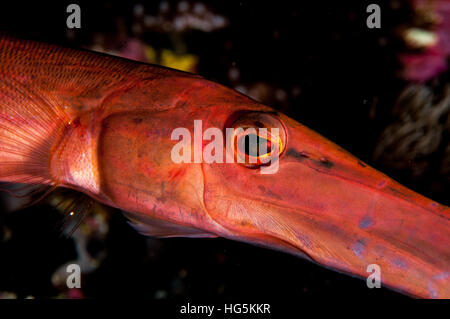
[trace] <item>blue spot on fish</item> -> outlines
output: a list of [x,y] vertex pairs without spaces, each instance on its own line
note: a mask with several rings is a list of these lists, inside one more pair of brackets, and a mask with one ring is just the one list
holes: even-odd
[[429,282],[427,286],[429,294],[430,294],[431,298],[436,299],[438,298],[438,293],[434,287],[434,284]]
[[[434,288],[436,288],[436,284],[435,282],[430,280],[427,285],[428,290],[432,298],[436,299],[440,297],[437,290]],[[443,272],[439,274],[432,277],[433,280],[441,281],[442,280],[446,280],[449,276],[450,278],[450,272]]]
[[367,216],[365,216],[360,220],[359,225],[360,228],[365,229],[373,225],[373,221],[370,217],[366,215]]
[[310,240],[306,235],[297,235],[298,240],[299,239],[306,249],[312,249],[311,241]]
[[365,251],[366,247],[366,241],[363,239],[358,239],[352,246],[352,250],[355,255],[359,257],[362,257]]
[[434,279],[441,280],[445,279],[450,278],[450,272],[443,272],[439,274],[432,277]]
[[394,264],[400,268],[404,269],[407,268],[407,265],[405,261],[399,258],[394,258],[393,261]]

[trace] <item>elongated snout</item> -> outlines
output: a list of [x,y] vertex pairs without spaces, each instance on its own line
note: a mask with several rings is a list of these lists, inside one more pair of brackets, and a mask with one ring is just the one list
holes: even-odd
[[385,175],[370,167],[328,140],[298,123],[280,114],[279,118],[285,129],[286,141],[285,148],[279,159],[279,170],[273,174],[260,174],[259,169],[250,169],[243,165],[204,165],[205,177],[205,201],[208,213],[230,231],[228,237],[285,251],[302,256],[327,267],[364,278],[369,276],[373,265],[380,266],[381,284],[413,296],[436,298],[450,298],[450,236],[449,209],[402,186]]

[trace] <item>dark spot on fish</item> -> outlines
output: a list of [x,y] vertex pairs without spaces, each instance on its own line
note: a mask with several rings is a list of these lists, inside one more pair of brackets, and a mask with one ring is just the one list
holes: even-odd
[[[434,281],[430,280],[429,279],[427,286],[429,292],[432,298],[436,298],[434,299],[440,298],[438,291],[434,288],[436,288],[436,284]],[[442,273],[432,277],[432,279],[441,280],[445,280],[449,277],[450,273],[449,272],[445,272],[443,273]]]
[[298,234],[297,237],[304,246],[305,248],[309,250],[312,249],[312,245],[311,241],[308,236],[302,234]]
[[404,198],[409,198],[411,197],[398,190],[392,187],[387,188],[395,194],[400,196]]
[[400,258],[396,257],[393,259],[393,263],[400,268],[404,269],[407,268],[407,264]]
[[319,164],[324,167],[329,169],[333,167],[334,165],[333,163],[326,158],[325,157],[321,157],[319,160]]
[[270,190],[266,189],[267,188],[262,185],[259,185],[258,188],[259,189],[267,195],[278,200],[282,200],[282,198],[277,194]]
[[244,227],[249,225],[249,223],[247,221],[243,220],[241,220],[240,223],[240,225],[244,226]]
[[386,182],[387,181],[383,180],[379,182],[378,185],[379,188],[383,187],[386,183]]
[[359,257],[362,257],[365,251],[366,247],[366,243],[365,239],[358,239],[352,246],[352,250],[355,255]]
[[289,156],[294,158],[300,162],[304,160],[305,158],[309,158],[309,154],[305,152],[298,152],[294,149],[291,148],[286,151],[286,156]]
[[360,165],[362,167],[367,167],[367,165],[366,165],[360,161],[358,161],[358,165]]
[[367,216],[365,216],[360,220],[359,225],[360,228],[365,229],[373,225],[373,221],[370,217],[366,215]]
[[144,120],[141,118],[134,118],[133,121],[135,124],[139,124]]
[[255,120],[254,125],[259,128],[264,128],[265,127],[264,124],[259,121],[256,121]]

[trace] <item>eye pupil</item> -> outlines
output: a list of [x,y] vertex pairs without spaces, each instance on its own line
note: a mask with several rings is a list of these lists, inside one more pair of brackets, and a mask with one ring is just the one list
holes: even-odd
[[[244,153],[249,156],[256,157],[270,153],[272,145],[270,141],[255,134],[248,134],[243,137],[244,138],[243,145],[243,153]],[[266,147],[265,149],[261,146],[266,143]]]
[[244,166],[250,168],[255,168],[270,165],[279,159],[285,149],[286,137],[286,131],[280,119],[276,115],[262,112],[250,112],[244,114],[232,123],[232,129],[227,136],[227,144],[232,147],[227,153],[231,156],[239,163]]

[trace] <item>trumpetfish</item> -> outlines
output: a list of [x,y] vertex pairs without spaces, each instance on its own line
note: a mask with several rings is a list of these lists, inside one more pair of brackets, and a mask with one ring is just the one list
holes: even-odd
[[[145,235],[159,237],[223,237],[279,250],[305,258],[320,265],[361,278],[367,278],[367,265],[379,265],[383,285],[411,296],[425,298],[450,298],[450,211],[448,207],[437,203],[406,188],[303,125],[281,113],[225,86],[209,81],[197,75],[84,50],[78,50],[2,36],[0,40],[0,181],[67,188],[80,192],[99,202],[123,210],[137,230]],[[194,120],[201,120],[204,129],[217,127],[224,132],[228,128],[278,128],[279,138],[257,136],[259,142],[274,146],[278,169],[274,174],[260,174],[264,164],[205,162],[173,162],[170,153],[177,142],[170,137],[175,128],[185,128],[193,134]],[[256,153],[243,155],[257,157],[267,155]]]

